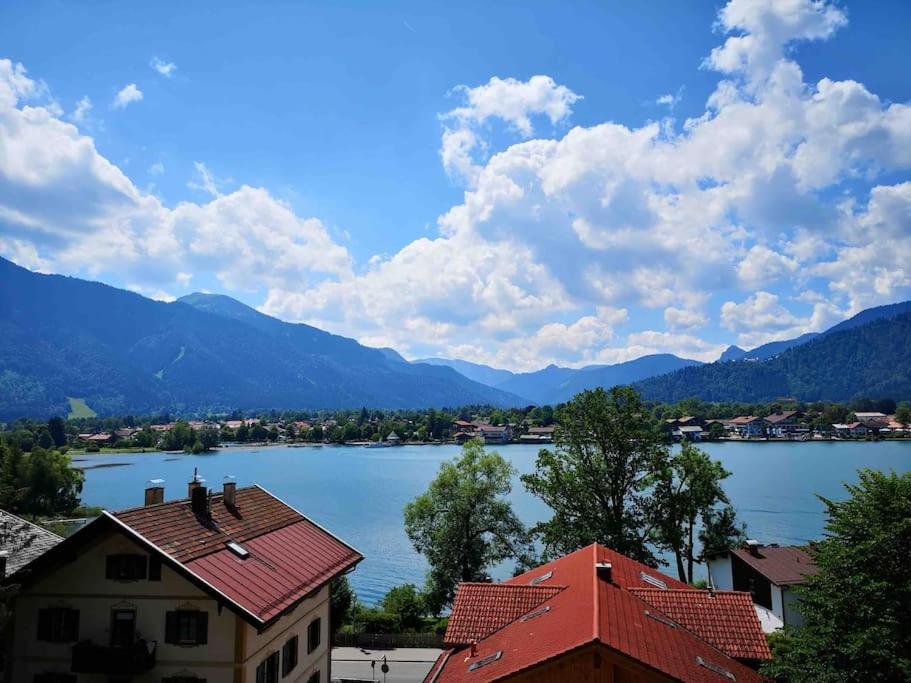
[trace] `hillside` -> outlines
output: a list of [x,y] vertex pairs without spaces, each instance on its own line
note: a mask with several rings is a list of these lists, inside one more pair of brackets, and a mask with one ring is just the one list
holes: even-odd
[[81,399],[99,415],[159,412],[189,413],[213,410],[310,409],[369,406],[394,408],[485,404],[508,405],[524,403],[520,398],[469,380],[449,368],[406,364],[388,358],[385,353],[306,325],[291,324],[266,316],[226,296],[194,295],[173,303],[158,302],[106,285],[62,276],[36,274],[0,258],[0,418],[68,413],[68,397]]
[[634,386],[648,400],[673,401],[694,397],[709,401],[761,402],[787,396],[809,401],[821,400],[844,401],[862,397],[877,398],[911,399],[911,312],[890,317],[873,317],[871,322],[845,326],[839,331],[827,332],[806,343],[789,349],[766,361],[721,362],[683,369],[672,373],[638,382]]
[[415,363],[424,363],[432,365],[451,367],[465,377],[489,386],[498,387],[515,376],[515,373],[504,369],[500,369],[485,365],[457,359],[439,358],[426,358],[413,361]]

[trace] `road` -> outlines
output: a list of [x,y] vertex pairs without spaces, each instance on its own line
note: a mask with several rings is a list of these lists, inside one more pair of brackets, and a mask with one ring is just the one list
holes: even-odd
[[[389,683],[421,683],[440,653],[439,649],[425,648],[401,648],[386,650],[371,650],[347,647],[332,649],[332,681],[373,681]],[[384,656],[390,670],[384,675],[381,669]],[[376,665],[371,667],[371,661]]]

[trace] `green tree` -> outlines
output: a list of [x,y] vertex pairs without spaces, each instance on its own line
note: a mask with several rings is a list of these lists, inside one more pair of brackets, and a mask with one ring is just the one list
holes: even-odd
[[526,564],[531,561],[532,547],[526,530],[515,514],[506,498],[511,489],[511,479],[516,471],[497,452],[485,452],[482,442],[474,440],[465,444],[458,460],[442,462],[438,474],[426,491],[405,507],[405,530],[416,551],[424,555],[430,566],[426,589],[428,609],[435,613],[452,601],[457,584],[461,581],[477,581],[484,578],[486,569],[507,559],[514,559]]
[[670,457],[659,431],[635,392],[627,387],[616,387],[607,392],[601,388],[580,392],[559,411],[554,450],[542,449],[538,455],[535,472],[521,477],[527,489],[547,504],[554,511],[551,519],[536,526],[534,530],[542,539],[547,555],[552,557],[568,553],[593,542],[599,542],[651,566],[657,566],[658,561],[647,544],[649,534],[647,512],[650,503],[647,489],[649,476]]
[[839,502],[821,498],[827,508],[826,536],[812,551],[818,570],[798,591],[804,622],[802,628],[788,629],[774,641],[773,659],[763,671],[781,680],[826,683],[840,681],[890,682],[911,680],[911,564],[908,550],[911,545],[911,471],[898,475],[864,469],[859,472],[859,483],[845,486],[851,497]]
[[48,430],[56,447],[60,447],[66,445],[67,439],[65,423],[61,417],[57,416],[48,419]]
[[746,524],[738,524],[734,507],[727,505],[722,507],[709,510],[702,516],[702,526],[699,532],[699,541],[702,547],[702,552],[700,558],[703,562],[708,555],[727,551],[741,546],[746,539]]
[[688,443],[684,443],[679,451],[652,475],[652,492],[649,516],[653,530],[652,538],[658,547],[673,552],[680,581],[692,583],[694,564],[699,558],[697,547],[697,529],[718,506],[729,502],[720,483],[731,474],[719,462],[711,460],[706,453]]
[[421,625],[423,617],[426,611],[425,601],[419,590],[412,584],[406,584],[394,587],[388,591],[381,601],[382,610],[397,617],[400,630],[405,631],[418,629]]
[[357,600],[356,596],[346,576],[342,575],[333,580],[330,584],[330,623],[333,633],[337,632],[340,627],[350,623],[353,612],[356,608]]
[[895,416],[896,421],[907,427],[907,426],[911,425],[911,403],[903,402],[896,407]]
[[82,471],[73,469],[69,457],[56,451],[36,447],[26,460],[26,482],[28,493],[22,508],[24,513],[50,515],[72,511],[78,506],[84,478]]

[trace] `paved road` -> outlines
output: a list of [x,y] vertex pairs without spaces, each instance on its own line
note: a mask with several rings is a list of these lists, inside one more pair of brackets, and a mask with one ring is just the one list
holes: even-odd
[[[375,681],[389,683],[421,683],[440,653],[439,649],[425,648],[402,648],[386,650],[370,650],[344,647],[332,649],[332,680],[342,680]],[[384,679],[381,666],[385,656],[389,670]],[[371,662],[375,662],[375,667],[371,668]]]

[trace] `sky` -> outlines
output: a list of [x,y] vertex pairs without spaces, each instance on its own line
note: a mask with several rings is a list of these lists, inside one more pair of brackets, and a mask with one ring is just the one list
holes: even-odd
[[745,348],[825,328],[867,307],[911,299],[911,3],[808,0],[731,0],[727,2],[355,3],[6,3],[0,6],[0,254],[31,270],[86,277],[167,301],[193,291],[224,293],[283,320],[304,322],[413,357],[455,357],[518,371],[623,361],[659,351],[711,362],[731,343]]

